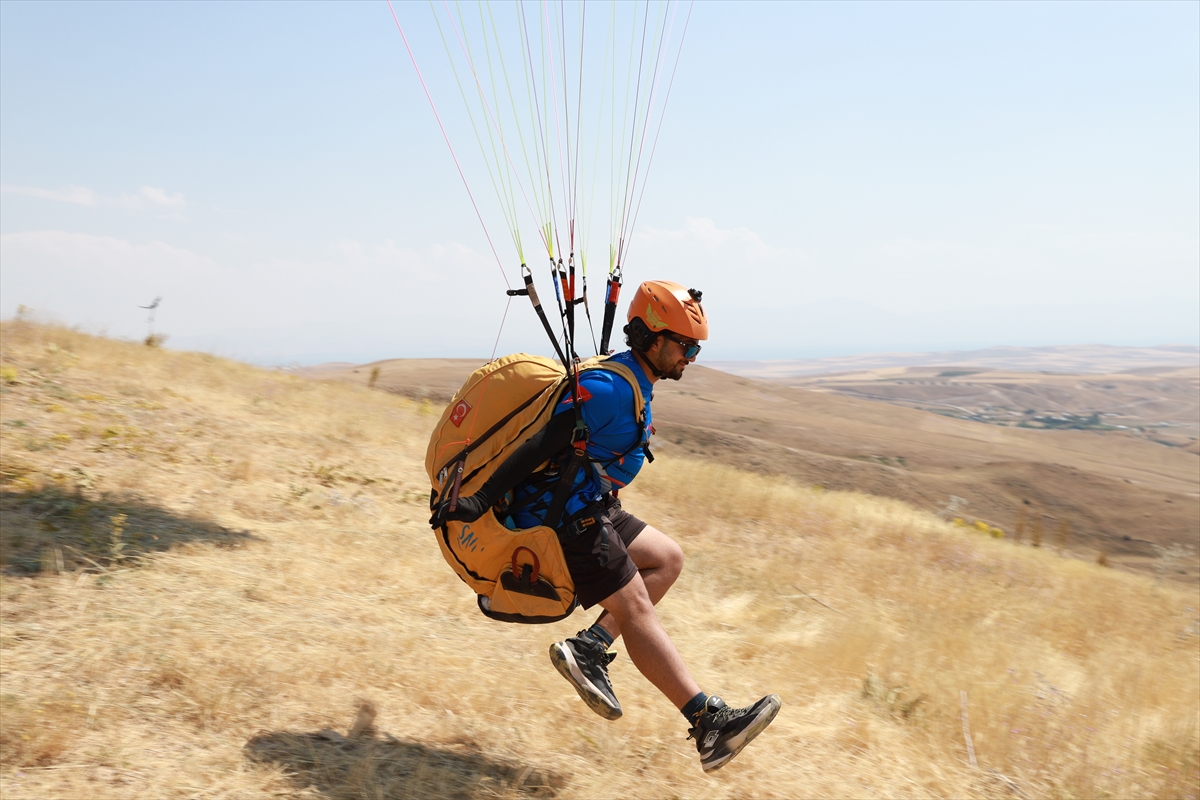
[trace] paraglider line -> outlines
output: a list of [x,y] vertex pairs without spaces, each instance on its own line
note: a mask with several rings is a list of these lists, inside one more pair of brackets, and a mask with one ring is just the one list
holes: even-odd
[[[547,225],[552,225],[555,215],[551,169],[541,108],[537,90],[536,71],[534,67],[532,47],[523,3],[518,3],[517,7],[521,18],[525,53],[528,66],[528,73],[538,133],[542,151],[541,164],[545,166],[546,190],[550,221]],[[554,237],[549,229],[541,236],[552,261]]]
[[681,36],[675,62],[664,99],[654,139],[652,145],[636,206],[629,227],[629,232],[631,236],[636,226],[636,220],[639,214],[647,183],[649,173],[657,147],[658,142],[677,69],[694,4],[694,0],[689,5],[689,10]]
[[507,301],[495,342],[491,356],[490,361],[494,361],[507,316],[512,300],[511,295]]
[[479,220],[507,287],[511,290],[511,285],[504,270],[503,264],[493,243],[461,167],[423,77],[391,1],[387,0],[388,5],[419,79],[455,164],[476,214]]
[[[563,185],[564,204],[567,208],[567,213],[570,214],[570,198],[567,191],[567,176],[569,172],[569,167],[563,167],[563,150],[562,135],[557,98],[557,90],[555,83],[554,47],[552,37],[552,27],[549,15],[549,6],[543,2],[544,17],[544,26],[546,34],[546,52],[549,56],[550,66],[548,73],[550,77],[550,91],[545,95],[551,98],[554,111],[555,128],[558,146],[560,180]],[[559,227],[556,223],[554,231],[555,245],[561,256],[563,250],[559,233]]]
[[[493,114],[490,106],[486,101],[486,97],[474,66],[474,63],[459,32],[458,27],[454,23],[453,15],[450,13],[448,5],[443,1],[443,5],[446,9],[447,16],[450,24],[463,51],[481,97],[481,103],[496,130],[500,132],[500,127],[495,115]],[[521,190],[531,214],[537,219],[537,215],[522,184],[516,174],[516,167],[509,152],[503,135],[500,133],[499,138],[506,157],[514,174],[514,179],[518,186]],[[388,1],[390,6],[390,0]]]
[[[632,179],[625,198],[622,219],[622,236],[629,239],[632,235],[632,218],[630,212],[633,206],[635,193],[645,151],[644,147],[653,112],[654,103],[662,73],[663,57],[667,48],[664,44],[669,41],[678,4],[676,3],[671,15],[671,23],[668,29],[661,29],[658,44],[654,46],[653,66],[647,75],[648,98],[641,124],[641,136],[637,146],[637,160],[632,169]],[[641,73],[641,62],[639,62],[639,76]],[[664,111],[660,110],[660,121]],[[645,175],[641,185],[645,186]],[[647,7],[647,21],[650,15]],[[626,254],[622,253],[620,257],[624,259]],[[638,125],[635,118],[635,130]]]

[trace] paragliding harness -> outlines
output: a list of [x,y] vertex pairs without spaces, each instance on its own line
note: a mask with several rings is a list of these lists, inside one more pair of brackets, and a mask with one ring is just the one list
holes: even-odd
[[[603,475],[603,468],[587,455],[588,432],[579,407],[578,379],[580,372],[598,369],[617,373],[633,387],[639,430],[634,448],[645,444],[645,405],[636,377],[626,365],[597,356],[568,371],[553,360],[538,355],[513,354],[475,370],[444,411],[430,442],[425,463],[432,483],[431,510],[448,497],[453,509],[459,497],[474,493],[517,448],[547,423],[568,393],[574,402],[576,422],[570,455],[561,468],[542,526],[511,531],[497,516],[507,509],[494,507],[473,522],[447,521],[435,532],[443,556],[451,568],[476,593],[479,609],[488,617],[502,621],[533,623],[553,622],[568,616],[577,606],[574,584],[567,567],[559,537],[574,533],[580,522],[564,525],[564,512],[580,471],[589,467]],[[553,460],[535,471],[553,479]],[[463,430],[485,429],[476,439],[464,439]]]
[[[448,498],[453,511],[460,496],[473,495],[519,446],[544,427],[568,394],[576,417],[569,458],[549,461],[532,474],[554,479],[554,466],[562,465],[541,526],[513,531],[496,516],[507,509],[492,507],[474,522],[445,521],[435,534],[446,562],[477,595],[479,610],[490,618],[508,622],[539,623],[558,621],[573,612],[578,603],[559,537],[576,533],[582,521],[562,519],[580,471],[590,468],[599,476],[602,487],[607,481],[602,465],[590,458],[587,451],[589,433],[582,414],[579,378],[582,372],[599,369],[619,374],[632,388],[639,431],[633,446],[616,460],[646,443],[646,406],[637,378],[629,367],[602,355],[582,362],[566,358],[541,307],[531,276],[525,269],[525,289],[509,291],[511,295],[529,296],[562,362],[523,352],[498,359],[473,372],[445,409],[429,443],[425,465],[431,481],[431,510]],[[606,344],[620,283],[619,272],[606,293],[604,340]],[[572,303],[572,287],[564,281],[566,301]]]

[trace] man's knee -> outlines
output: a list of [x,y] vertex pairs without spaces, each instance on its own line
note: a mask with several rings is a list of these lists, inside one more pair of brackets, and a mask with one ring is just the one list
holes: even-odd
[[619,623],[623,623],[627,620],[631,620],[646,614],[655,615],[654,607],[644,582],[639,574],[635,574],[632,580],[616,592],[601,601],[599,605],[615,617]]
[[672,539],[666,538],[667,545],[663,550],[663,572],[670,576],[672,583],[680,574],[684,564],[684,553],[681,547]]
[[655,528],[648,525],[629,547],[630,555],[639,569],[649,569],[660,571],[672,581],[681,573],[684,561],[684,554],[680,546],[672,539]]

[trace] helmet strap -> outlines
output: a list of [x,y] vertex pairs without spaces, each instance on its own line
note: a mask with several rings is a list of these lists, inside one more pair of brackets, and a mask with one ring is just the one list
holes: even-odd
[[657,368],[655,364],[651,361],[646,352],[638,348],[631,347],[631,350],[639,361],[655,376],[656,380],[660,380],[664,378],[665,374]]

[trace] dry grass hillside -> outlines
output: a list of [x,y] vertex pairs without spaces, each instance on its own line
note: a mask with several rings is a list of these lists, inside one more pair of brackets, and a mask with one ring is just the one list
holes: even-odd
[[[654,406],[664,439],[678,444],[682,450],[757,470],[792,475],[803,482],[897,498],[931,511],[946,509],[948,516],[982,521],[1028,543],[1040,528],[1044,543],[1067,525],[1064,547],[1090,560],[1103,553],[1112,563],[1152,574],[1161,567],[1163,550],[1182,554],[1171,570],[1174,577],[1195,584],[1200,578],[1200,458],[1185,450],[1110,431],[1029,429],[982,423],[885,403],[740,378],[713,370],[698,369],[684,381],[664,385]],[[951,497],[966,501],[954,508]]]
[[[926,410],[787,385],[780,381],[760,381],[694,365],[682,381],[659,383],[654,404],[658,452],[708,459],[765,474],[785,475],[803,484],[892,498],[972,524],[977,521],[1002,529],[1008,538],[1054,546],[1090,561],[1102,556],[1115,566],[1155,575],[1164,570],[1175,580],[1196,584],[1200,577],[1200,460],[1195,449],[1167,445],[1126,431],[1018,428],[954,418]],[[375,387],[442,405],[480,361],[420,359],[384,361],[366,365],[330,365],[301,372],[309,377],[366,385],[375,373]],[[1185,420],[1197,413],[1197,378],[1183,376],[1176,396],[1160,408]],[[1066,392],[1054,384],[1067,378],[1029,376],[1017,390],[1040,397],[1085,396],[1079,389]],[[1102,381],[1085,395],[1093,401],[1104,395],[1113,407],[1127,400],[1122,390],[1143,379],[1134,376],[1119,386]],[[900,386],[904,391],[978,391],[970,376],[940,379],[935,386]],[[1142,394],[1159,381],[1147,379]]]
[[317,382],[202,355],[160,350],[27,323],[5,323],[0,333],[3,577],[0,587],[0,795],[17,798],[445,798],[755,797],[1196,798],[1200,793],[1200,605],[1194,589],[1110,569],[966,530],[904,504],[664,453],[625,496],[627,506],[679,539],[689,559],[680,582],[659,610],[702,686],[740,703],[777,691],[786,703],[775,723],[727,768],[705,777],[679,715],[638,674],[622,651],[611,672],[627,714],[612,724],[592,714],[548,664],[547,645],[587,624],[584,615],[550,626],[515,626],[487,621],[443,561],[428,528],[421,460],[436,406],[364,386]]

